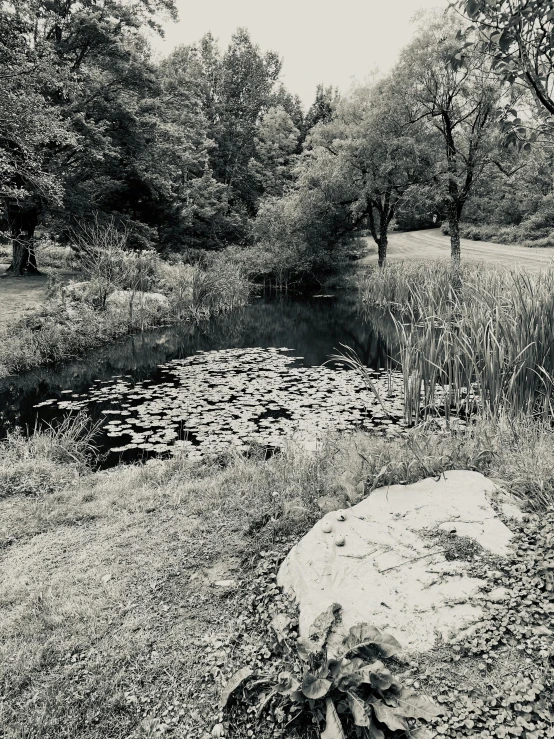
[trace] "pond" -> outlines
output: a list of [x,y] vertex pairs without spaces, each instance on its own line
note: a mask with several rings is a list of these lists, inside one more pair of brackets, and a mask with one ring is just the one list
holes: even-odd
[[[394,354],[392,325],[384,313],[361,314],[354,294],[342,293],[332,296],[305,297],[290,295],[256,296],[248,306],[204,322],[167,327],[130,337],[121,342],[89,352],[85,359],[0,380],[0,434],[15,426],[30,431],[44,423],[54,424],[70,413],[82,411],[102,425],[95,441],[103,455],[102,466],[180,451],[193,456],[223,452],[231,446],[243,451],[256,445],[271,450],[279,447],[284,438],[295,435],[311,440],[327,429],[375,428],[381,433],[392,433],[402,417],[400,376],[386,371]],[[372,371],[372,378],[387,399],[388,414],[358,374],[340,366],[325,364],[331,355],[343,349],[342,345],[349,346]]]

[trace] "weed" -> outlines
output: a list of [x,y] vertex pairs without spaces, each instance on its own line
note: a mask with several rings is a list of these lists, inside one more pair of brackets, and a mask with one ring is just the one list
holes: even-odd
[[448,266],[400,265],[384,268],[380,280],[371,272],[366,278],[362,291],[365,302],[388,302],[396,325],[404,383],[406,421],[413,423],[441,412],[449,419],[452,412],[468,415],[477,409],[493,417],[505,412],[514,416],[525,414],[546,418],[552,416],[552,395],[554,387],[554,326],[550,319],[554,306],[554,269],[550,268],[533,276],[521,272],[465,267],[460,286]]
[[341,608],[339,604],[334,604],[314,620],[308,637],[293,640],[288,619],[275,619],[273,625],[283,649],[283,663],[292,662],[293,667],[278,674],[257,674],[244,667],[230,679],[222,696],[221,705],[225,707],[230,699],[240,688],[244,703],[256,706],[257,715],[270,707],[277,724],[310,724],[319,726],[325,721],[325,728],[321,735],[324,739],[345,739],[344,725],[355,730],[358,737],[380,737],[411,736],[415,719],[430,720],[441,712],[431,701],[401,686],[382,660],[395,656],[401,649],[400,644],[391,636],[368,624],[352,627],[339,645],[331,644]]

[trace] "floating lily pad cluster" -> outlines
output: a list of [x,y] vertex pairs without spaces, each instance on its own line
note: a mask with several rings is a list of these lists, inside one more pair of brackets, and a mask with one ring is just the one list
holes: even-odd
[[161,454],[180,449],[195,457],[227,451],[231,446],[244,451],[255,445],[278,449],[285,439],[295,434],[304,439],[317,439],[326,429],[346,431],[358,428],[373,428],[383,433],[395,433],[397,424],[402,425],[402,379],[400,374],[372,373],[387,413],[358,374],[340,367],[320,366],[308,367],[298,366],[300,358],[290,354],[290,350],[253,348],[202,352],[182,360],[174,360],[161,366],[161,381],[155,384],[151,381],[134,383],[130,376],[120,376],[106,382],[99,382],[86,394],[76,395],[70,391],[60,400],[50,400],[38,405],[50,405],[66,411],[89,410],[92,404],[102,404],[103,426],[111,452],[120,453],[142,449],[145,453]]

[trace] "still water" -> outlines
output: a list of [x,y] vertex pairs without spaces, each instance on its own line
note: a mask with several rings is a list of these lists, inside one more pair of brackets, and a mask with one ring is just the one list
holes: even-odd
[[[103,424],[96,443],[107,455],[107,465],[170,451],[175,445],[194,450],[209,449],[220,451],[231,442],[240,449],[252,441],[270,447],[278,446],[279,439],[296,429],[348,428],[370,424],[386,427],[389,423],[355,373],[324,366],[329,356],[347,346],[354,350],[362,362],[382,378],[382,369],[391,366],[393,327],[383,313],[362,314],[355,295],[344,293],[324,297],[274,296],[254,298],[248,306],[197,324],[184,324],[150,331],[88,353],[85,359],[0,380],[0,433],[15,427],[32,430],[37,423],[55,423],[70,412],[83,411]],[[399,397],[389,379],[387,389],[391,400]]]

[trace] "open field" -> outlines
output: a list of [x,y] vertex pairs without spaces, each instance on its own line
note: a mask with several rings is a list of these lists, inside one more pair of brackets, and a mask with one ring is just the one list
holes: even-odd
[[38,254],[39,268],[43,274],[35,276],[24,276],[15,278],[5,275],[10,263],[11,255],[10,248],[5,245],[0,245],[0,327],[17,320],[26,313],[34,310],[46,300],[49,277],[54,274],[58,280],[65,282],[82,279],[81,273],[71,269],[69,263],[70,249],[62,247],[50,247],[39,249]]
[[0,325],[2,325],[18,319],[27,311],[35,308],[45,299],[47,282],[48,278],[45,276],[39,276],[35,277],[5,278],[0,280]]
[[[502,245],[494,243],[461,239],[461,246],[462,259],[475,261],[507,267],[519,266],[532,271],[537,271],[549,265],[554,258],[554,250],[548,249],[533,249],[515,245]],[[433,260],[450,258],[450,238],[441,233],[440,229],[426,229],[424,230],[401,233],[397,232],[390,233],[387,257],[390,261],[409,260]],[[366,239],[371,252],[361,260],[361,264],[373,264],[376,260],[377,247],[371,238]]]

